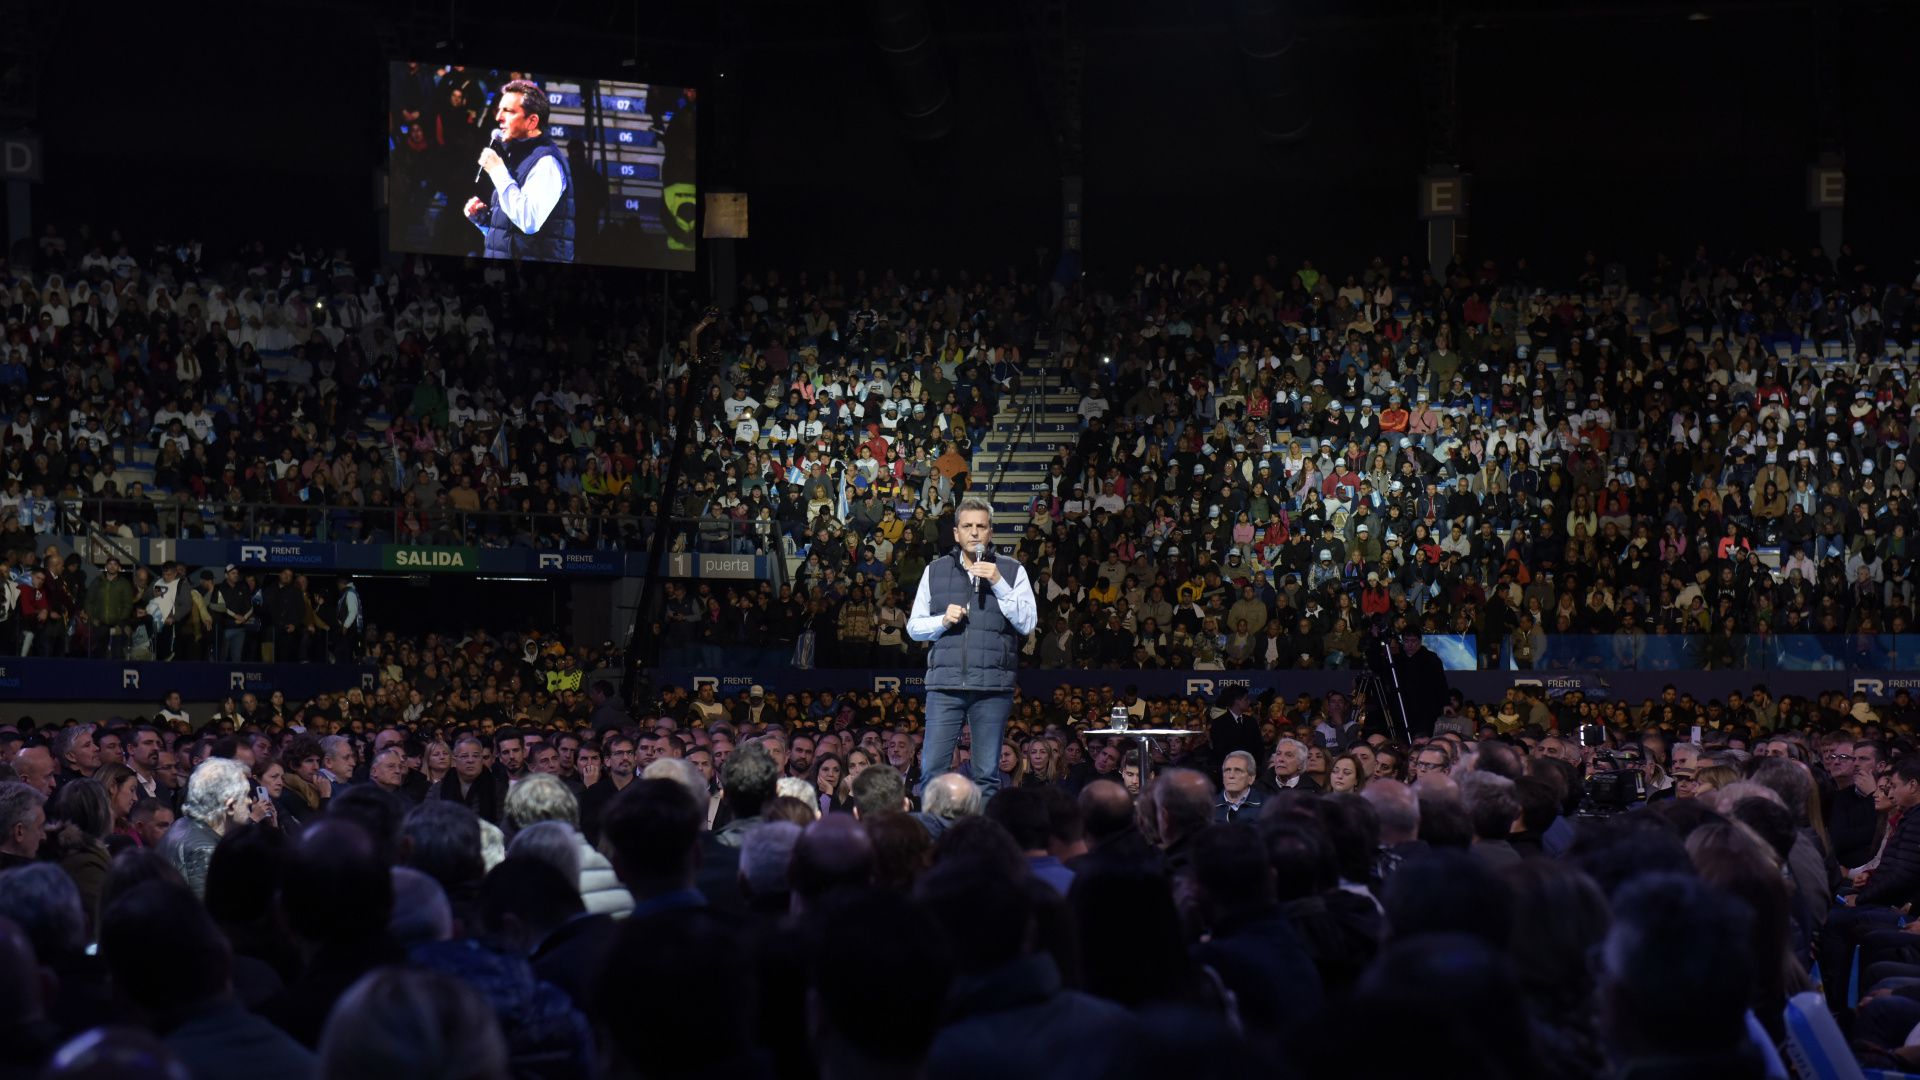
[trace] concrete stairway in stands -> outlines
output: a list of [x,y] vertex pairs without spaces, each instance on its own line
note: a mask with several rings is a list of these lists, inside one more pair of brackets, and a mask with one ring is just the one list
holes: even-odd
[[[1005,453],[1006,467],[992,493],[996,531],[1001,537],[1017,536],[1026,523],[1031,502],[1045,487],[1047,465],[1062,443],[1070,445],[1078,439],[1078,392],[1062,384],[1058,374],[1048,371],[1044,396],[1037,394],[1049,357],[1037,348],[1023,358],[1022,394],[1004,396],[989,435],[972,453],[972,475],[977,486],[992,483]],[[1021,420],[1022,407],[1039,398],[1039,416]]]

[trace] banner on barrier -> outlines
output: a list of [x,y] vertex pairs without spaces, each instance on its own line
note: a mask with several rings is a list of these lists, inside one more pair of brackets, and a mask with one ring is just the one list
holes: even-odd
[[551,550],[535,552],[533,570],[540,574],[578,574],[616,576],[625,572],[626,557],[623,552],[598,550]]
[[372,544],[286,540],[237,540],[143,541],[145,561],[158,562],[176,558],[191,565],[216,568],[227,563],[249,568],[421,573],[426,572],[528,575],[545,577],[574,576],[639,576],[645,573],[646,553],[596,549],[559,549],[537,550],[521,547],[482,547]]
[[244,566],[330,568],[335,565],[334,544],[262,540],[233,542],[230,546],[229,561]]
[[188,700],[208,701],[250,692],[263,697],[277,690],[296,700],[311,698],[321,693],[341,693],[355,688],[371,691],[377,687],[377,671],[373,666],[313,664],[237,664],[191,661],[159,662],[32,658],[0,658],[0,689],[13,701],[88,701],[136,703],[155,706],[169,691],[177,691]]
[[382,549],[382,569],[413,573],[430,572],[473,573],[479,569],[478,549],[470,547],[438,546],[384,545]]
[[[1702,703],[1764,687],[1775,697],[1812,698],[1826,692],[1865,693],[1871,700],[1884,702],[1902,690],[1920,695],[1920,674],[1878,672],[1800,672],[1728,670],[1683,672],[1612,671],[1608,672],[1448,671],[1449,686],[1471,703],[1498,703],[1512,686],[1537,687],[1553,700],[1577,693],[1588,700],[1639,704],[1659,699],[1668,685]],[[1050,696],[1056,688],[1135,687],[1142,697],[1213,698],[1228,687],[1243,687],[1256,696],[1271,691],[1289,698],[1303,693],[1317,698],[1333,691],[1352,692],[1358,672],[1315,670],[1135,670],[1023,669],[1016,674],[1022,694],[1030,698]],[[720,696],[744,694],[752,684],[762,685],[769,693],[832,692],[924,694],[924,669],[773,668],[735,672],[696,668],[672,668],[650,672],[656,686],[679,685],[694,690],[711,683]]]
[[766,556],[735,554],[702,554],[678,552],[669,554],[666,565],[666,576],[681,578],[693,577],[719,579],[750,580],[770,577],[770,564]]

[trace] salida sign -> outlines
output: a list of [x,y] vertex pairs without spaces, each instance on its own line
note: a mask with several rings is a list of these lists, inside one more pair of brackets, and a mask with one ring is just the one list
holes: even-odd
[[478,550],[469,547],[414,546],[387,545],[382,548],[382,566],[386,569],[413,573],[428,572],[475,572],[478,568]]

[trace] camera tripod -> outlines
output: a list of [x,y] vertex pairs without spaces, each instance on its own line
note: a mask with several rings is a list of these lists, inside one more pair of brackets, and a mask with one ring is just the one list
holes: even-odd
[[1352,694],[1366,693],[1369,709],[1378,707],[1387,738],[1412,746],[1412,735],[1398,672],[1396,651],[1399,643],[1385,616],[1379,615],[1365,634],[1361,651],[1361,665],[1352,682]]
[[1412,745],[1411,733],[1406,721],[1404,701],[1399,694],[1397,675],[1389,655],[1389,670],[1395,673],[1392,699],[1388,697],[1386,680],[1377,672],[1365,669],[1354,676],[1350,696],[1357,697],[1365,693],[1369,711],[1377,708],[1389,739],[1408,746]]

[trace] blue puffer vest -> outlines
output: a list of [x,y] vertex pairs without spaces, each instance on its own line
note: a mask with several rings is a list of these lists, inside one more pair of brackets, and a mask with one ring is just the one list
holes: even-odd
[[573,184],[567,159],[546,135],[540,136],[511,143],[507,146],[507,163],[516,183],[523,186],[537,163],[544,158],[551,158],[560,169],[565,183],[562,194],[536,234],[524,234],[511,222],[497,197],[491,200],[489,226],[484,239],[486,257],[570,263],[574,261],[575,216]]
[[[966,606],[970,615],[958,630],[949,630],[931,644],[925,684],[928,689],[983,691],[1009,691],[1014,688],[1021,636],[1003,614],[990,587],[982,599],[971,576],[964,570],[958,551],[927,566],[931,613],[943,613],[951,603]],[[1012,581],[1019,564],[1009,557],[995,555],[996,565],[1005,579]]]

